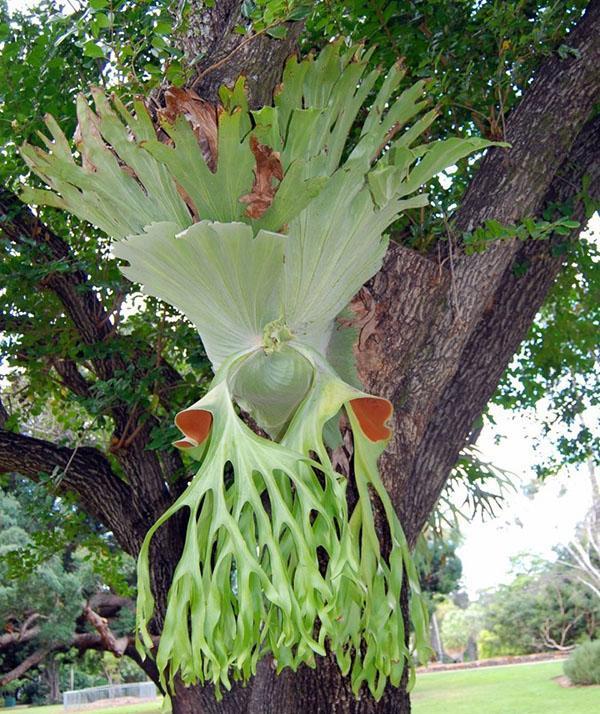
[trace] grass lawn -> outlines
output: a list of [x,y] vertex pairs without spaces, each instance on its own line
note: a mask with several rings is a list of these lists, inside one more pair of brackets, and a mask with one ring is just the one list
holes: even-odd
[[413,709],[414,714],[593,714],[600,711],[600,687],[582,687],[562,688],[552,678],[563,674],[561,661],[531,664],[494,667],[476,670],[458,670],[417,675],[416,685],[412,695]]
[[[128,705],[115,708],[106,708],[89,710],[90,714],[159,714],[162,703],[158,702],[147,702],[134,705]],[[62,705],[52,705],[52,706],[6,709],[6,714],[19,714],[22,712],[24,714],[62,714],[70,710],[65,710]]]

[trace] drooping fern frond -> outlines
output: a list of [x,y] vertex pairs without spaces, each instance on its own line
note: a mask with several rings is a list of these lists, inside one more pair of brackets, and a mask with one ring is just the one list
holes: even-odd
[[[199,460],[199,470],[184,493],[147,533],[138,564],[138,627],[143,651],[154,657],[164,681],[207,682],[230,688],[232,677],[246,679],[255,672],[258,659],[269,651],[280,668],[314,663],[314,656],[331,650],[357,693],[364,682],[377,699],[388,681],[397,686],[411,660],[399,596],[405,577],[411,593],[411,620],[416,650],[426,648],[426,617],[407,543],[376,466],[390,436],[391,404],[344,382],[331,365],[351,360],[351,344],[336,334],[336,319],[362,284],[379,270],[387,245],[385,230],[407,209],[425,205],[428,197],[418,189],[445,167],[490,144],[480,139],[449,139],[426,144],[418,142],[436,114],[427,111],[422,81],[398,94],[403,72],[393,66],[374,95],[380,72],[366,72],[368,53],[343,49],[338,42],[305,61],[289,60],[274,105],[250,112],[241,81],[221,92],[221,104],[214,108],[191,93],[173,90],[157,131],[142,103],[136,102],[133,114],[120,102],[94,90],[95,112],[80,98],[77,156],[53,119],[46,120],[53,140],[44,138],[46,149],[24,146],[25,161],[52,190],[26,189],[23,200],[59,207],[97,225],[115,239],[113,254],[126,261],[121,270],[147,292],[175,306],[196,325],[216,373],[209,394],[175,417],[183,437],[174,445]],[[165,622],[157,649],[148,630],[154,611],[148,555],[153,536],[166,521],[183,508],[188,512],[186,543],[169,592]],[[358,497],[350,509],[346,497],[347,477],[334,469],[324,435],[345,414],[353,434],[353,477]],[[391,542],[383,553],[376,528],[375,508],[384,513]],[[272,439],[257,436],[240,419],[236,406],[248,411]],[[366,104],[365,118],[352,145],[349,136]]]

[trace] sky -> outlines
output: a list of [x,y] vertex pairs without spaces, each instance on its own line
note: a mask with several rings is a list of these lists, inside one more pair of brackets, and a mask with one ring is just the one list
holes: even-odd
[[8,9],[11,11],[21,10],[35,6],[39,0],[7,0]]
[[[553,547],[568,542],[591,505],[591,488],[586,465],[566,468],[542,483],[536,480],[534,466],[553,450],[551,444],[535,453],[532,444],[541,434],[541,419],[534,414],[515,413],[494,406],[491,411],[496,425],[486,424],[477,443],[477,447],[483,460],[510,472],[517,491],[507,494],[504,507],[495,519],[484,522],[478,517],[462,527],[463,542],[457,552],[463,564],[462,585],[471,599],[475,599],[478,591],[511,581],[511,558],[527,553],[554,560]],[[586,232],[590,239],[600,242],[600,215],[595,213]],[[535,481],[539,487],[534,496],[527,496],[523,489]],[[588,424],[593,419],[598,420],[598,413],[589,414]],[[505,437],[498,442],[497,435]]]
[[[565,469],[541,483],[537,480],[533,468],[541,454],[533,452],[533,440],[542,433],[540,423],[534,415],[516,414],[500,408],[491,408],[496,425],[486,425],[477,445],[483,459],[511,473],[516,490],[508,493],[504,507],[496,518],[483,522],[479,517],[462,527],[463,542],[457,551],[463,565],[462,585],[472,599],[476,599],[478,591],[511,581],[511,558],[527,553],[554,560],[553,546],[568,542],[574,534],[575,528],[583,519],[591,504],[591,489],[586,466]],[[534,496],[527,496],[523,489],[535,481],[538,487]],[[495,437],[501,433],[504,437],[498,444]]]
[[[534,496],[526,496],[522,489],[536,479],[533,467],[540,455],[534,453],[532,446],[536,435],[540,434],[540,427],[534,415],[514,414],[496,407],[492,412],[497,425],[486,424],[477,445],[482,459],[510,472],[517,489],[507,495],[504,506],[497,518],[483,522],[478,518],[462,526],[463,542],[457,552],[463,563],[462,585],[472,599],[476,599],[478,591],[511,581],[511,559],[525,553],[553,559],[553,546],[567,542],[572,537],[576,526],[583,518],[590,505],[591,493],[586,467],[566,469],[540,486]],[[9,9],[14,10],[32,6],[36,0],[8,0]],[[596,214],[592,231],[600,237],[600,220]],[[495,441],[498,433],[505,437],[499,443]]]

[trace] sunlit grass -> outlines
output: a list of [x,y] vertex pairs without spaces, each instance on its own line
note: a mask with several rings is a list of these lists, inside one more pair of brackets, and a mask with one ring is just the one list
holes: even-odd
[[563,674],[562,662],[541,663],[450,671],[418,675],[412,698],[414,714],[492,714],[590,714],[600,711],[600,687],[561,687],[553,678]]
[[[145,703],[98,709],[89,709],[89,714],[159,714],[161,707],[161,701],[154,702],[143,702]],[[23,709],[5,709],[6,713],[10,714],[11,711],[17,713],[21,711],[27,714],[63,714],[66,712],[71,712],[82,711],[74,708],[66,711],[62,705],[52,705],[50,706],[31,707]]]

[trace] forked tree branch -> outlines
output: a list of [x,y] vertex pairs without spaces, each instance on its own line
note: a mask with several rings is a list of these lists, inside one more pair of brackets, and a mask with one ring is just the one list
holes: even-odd
[[114,654],[115,656],[120,657],[125,653],[131,641],[130,636],[116,637],[110,628],[107,619],[102,617],[91,608],[89,604],[84,607],[83,615],[86,621],[96,630],[100,637],[105,650]]

